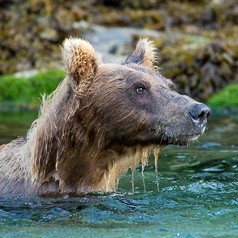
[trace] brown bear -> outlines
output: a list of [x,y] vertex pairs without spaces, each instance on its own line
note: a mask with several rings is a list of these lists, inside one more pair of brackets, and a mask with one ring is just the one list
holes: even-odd
[[62,49],[63,60],[67,71],[67,76],[53,93],[43,103],[39,117],[33,124],[26,137],[17,139],[6,145],[0,146],[0,196],[7,196],[24,195],[37,196],[51,194],[81,194],[87,192],[109,192],[115,190],[120,176],[130,168],[134,169],[140,162],[145,164],[148,160],[149,154],[169,144],[186,145],[197,138],[204,132],[210,111],[208,107],[174,91],[172,82],[161,75],[154,66],[155,58],[155,49],[149,40],[143,39],[139,41],[134,52],[126,58],[121,65],[102,63],[97,57],[91,44],[81,39],[75,38],[65,39]]

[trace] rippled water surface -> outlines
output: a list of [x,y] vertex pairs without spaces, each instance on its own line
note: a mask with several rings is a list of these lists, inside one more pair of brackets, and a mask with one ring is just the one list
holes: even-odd
[[[188,147],[169,146],[160,154],[158,167],[159,171],[159,187],[157,187],[156,177],[153,160],[144,171],[145,192],[143,183],[140,166],[134,176],[135,193],[132,193],[132,176],[130,172],[121,179],[118,192],[113,194],[88,194],[83,197],[73,198],[66,197],[58,198],[30,198],[0,199],[0,237],[127,237],[184,237],[188,238],[197,237],[238,237],[238,142],[237,138],[238,126],[238,114],[233,115],[215,114],[209,122],[208,129],[204,136]],[[23,135],[36,114],[23,113],[25,114],[0,114],[0,144],[5,143],[18,135]]]

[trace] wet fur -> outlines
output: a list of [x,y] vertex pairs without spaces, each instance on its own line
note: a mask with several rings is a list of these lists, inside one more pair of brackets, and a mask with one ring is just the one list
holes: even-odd
[[[54,93],[43,101],[39,117],[32,125],[26,138],[19,138],[6,145],[0,146],[0,195],[8,196],[19,195],[40,195],[54,193],[64,194],[69,193],[78,194],[86,192],[103,191],[108,192],[116,189],[119,178],[130,168],[134,170],[140,162],[147,163],[149,155],[154,149],[159,152],[159,146],[156,149],[151,146],[142,146],[138,145],[132,146],[108,145],[107,136],[104,132],[108,132],[101,124],[99,126],[92,110],[88,110],[93,102],[79,98],[87,98],[90,94],[91,77],[98,70],[97,65],[98,60],[93,49],[90,44],[79,39],[70,39],[65,41],[63,48],[63,57],[68,75]],[[142,64],[144,59],[145,65],[151,67],[153,63],[149,63],[152,59],[145,58],[145,51],[147,51],[148,58],[154,57],[154,50],[146,40],[143,40],[141,48],[137,45],[137,51],[141,54],[137,54],[137,58]],[[110,95],[104,95],[107,100],[110,100]],[[80,77],[80,81],[73,80]],[[145,50],[147,43],[149,49]],[[128,59],[126,63],[130,63]],[[125,115],[125,119],[129,115]],[[106,123],[103,125],[107,127]],[[87,124],[86,128],[83,126]]]
[[[31,129],[29,130],[27,138],[19,138],[6,145],[0,147],[0,161],[1,165],[0,170],[0,190],[2,195],[20,195],[27,194],[32,195],[55,194],[59,193],[80,194],[86,192],[107,191],[114,191],[117,186],[118,180],[130,167],[133,171],[140,162],[147,164],[149,155],[153,150],[158,151],[159,147],[155,149],[151,146],[145,147],[141,146],[123,147],[116,145],[112,147],[107,144],[106,137],[103,133],[106,129],[97,127],[97,123],[93,117],[93,114],[85,113],[85,108],[80,109],[80,101],[73,99],[74,95],[70,93],[67,77],[51,97],[44,101],[39,118],[34,122]],[[74,124],[75,114],[78,114],[82,123]],[[84,120],[91,121],[87,128],[83,127]],[[80,114],[84,115],[85,118],[80,118]]]
[[[106,192],[115,191],[119,178],[131,168],[133,172],[139,163],[147,164],[150,153],[158,154],[162,146],[170,143],[185,145],[194,138],[200,135],[204,130],[192,121],[187,111],[196,102],[190,98],[180,95],[171,89],[172,83],[154,70],[155,51],[151,42],[146,39],[139,41],[134,52],[128,56],[122,65],[104,64],[98,59],[92,46],[87,42],[81,39],[67,39],[64,43],[62,49],[63,60],[66,68],[67,76],[49,98],[44,98],[38,119],[32,124],[26,138],[19,138],[6,145],[0,146],[0,196],[9,196],[28,195],[33,196],[55,194],[81,194],[87,192]],[[148,87],[147,93],[141,95],[137,94],[137,84]]]

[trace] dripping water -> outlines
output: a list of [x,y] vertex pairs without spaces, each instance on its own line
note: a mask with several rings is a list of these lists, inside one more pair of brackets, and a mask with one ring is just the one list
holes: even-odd
[[142,166],[141,175],[142,179],[143,187],[144,192],[146,192],[146,186],[145,182],[144,169],[146,165],[146,164],[142,162]]
[[158,162],[159,150],[154,150],[154,159],[155,173],[155,177],[157,190],[158,192],[160,191],[159,182],[158,166]]
[[148,149],[150,150],[146,150],[142,152],[141,167],[141,175],[143,187],[144,193],[146,192],[145,174],[144,176],[145,167],[148,165],[149,156],[150,158],[151,148]]

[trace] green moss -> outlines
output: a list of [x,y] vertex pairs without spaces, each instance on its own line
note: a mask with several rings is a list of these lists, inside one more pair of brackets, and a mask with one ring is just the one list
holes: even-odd
[[226,108],[237,107],[238,109],[238,84],[234,84],[227,86],[227,87],[218,93],[213,96],[208,100],[208,104],[213,107]]
[[40,72],[37,74],[28,78],[23,77],[21,78],[17,77],[14,75],[5,75],[0,78],[0,103],[7,102],[11,104],[12,102],[16,102],[19,104],[29,103],[38,104],[40,103],[42,95],[46,94],[47,95],[51,93],[65,76],[65,72],[58,70],[53,70],[45,72]]

